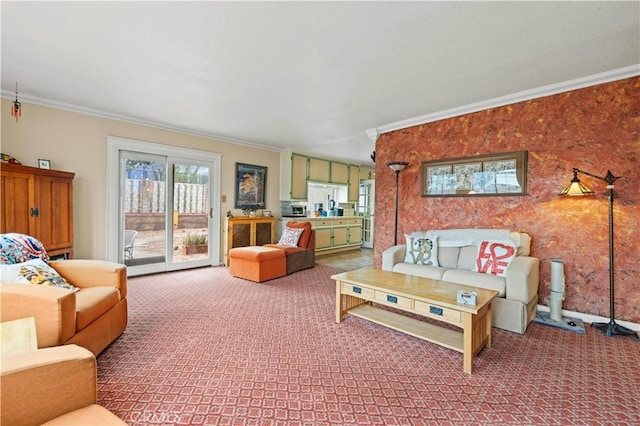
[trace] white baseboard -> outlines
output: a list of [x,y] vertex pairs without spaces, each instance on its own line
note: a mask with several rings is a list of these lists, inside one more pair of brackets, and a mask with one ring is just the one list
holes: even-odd
[[[586,323],[601,322],[608,323],[611,318],[605,317],[566,310],[562,310],[563,316],[575,318],[579,319]],[[635,323],[627,321],[617,320],[616,318],[616,323],[627,328],[636,332],[640,332],[640,324]],[[549,307],[542,305],[538,304],[537,307],[539,311],[548,312],[550,311]]]

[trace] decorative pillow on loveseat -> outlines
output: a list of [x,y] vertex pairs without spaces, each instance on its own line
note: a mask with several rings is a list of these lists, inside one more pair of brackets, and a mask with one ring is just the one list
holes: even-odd
[[9,265],[4,264],[0,266],[0,274],[2,283],[8,283],[31,284],[47,286],[53,286],[77,291],[78,289],[67,281],[61,276],[51,267],[39,258],[30,260],[26,262]]
[[405,234],[406,248],[406,252],[404,262],[407,263],[432,266],[438,266],[438,253],[437,238],[414,235],[409,235]]
[[506,275],[506,270],[510,263],[516,257],[517,251],[517,247],[512,243],[505,241],[481,241],[479,245],[476,260],[475,271],[478,272],[500,276]]
[[286,227],[277,245],[292,247],[297,247],[298,241],[301,235],[305,228],[292,228]]

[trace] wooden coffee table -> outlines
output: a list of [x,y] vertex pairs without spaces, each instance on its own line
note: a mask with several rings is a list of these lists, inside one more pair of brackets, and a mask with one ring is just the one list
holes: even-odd
[[[463,371],[472,374],[474,357],[486,346],[491,347],[492,313],[491,301],[498,295],[498,291],[482,289],[435,280],[376,269],[370,267],[345,272],[331,276],[336,282],[336,322],[340,323],[347,313],[457,351],[463,353]],[[463,330],[459,331],[439,326],[376,306],[372,303],[393,307],[397,309],[451,324]],[[477,305],[457,304],[457,290],[477,293]]]

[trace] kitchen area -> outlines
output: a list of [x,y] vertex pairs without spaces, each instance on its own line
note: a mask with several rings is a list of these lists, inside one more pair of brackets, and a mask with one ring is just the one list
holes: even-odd
[[350,250],[358,250],[362,247],[373,247],[373,169],[345,163],[311,157],[294,153],[283,153],[281,157],[281,217],[277,228],[277,239],[289,220],[301,220],[310,221],[315,232],[316,255],[335,253]]

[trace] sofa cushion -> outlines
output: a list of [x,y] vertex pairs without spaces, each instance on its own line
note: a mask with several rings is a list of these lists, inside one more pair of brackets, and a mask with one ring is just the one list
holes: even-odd
[[397,272],[409,275],[419,276],[425,278],[440,280],[445,272],[449,270],[448,268],[421,265],[417,264],[407,263],[397,263],[393,268],[393,272]]
[[296,246],[283,246],[275,244],[265,244],[263,247],[273,248],[278,249],[284,251],[285,255],[288,257],[290,254],[309,250],[307,249]]
[[475,265],[477,256],[477,252],[478,248],[474,245],[470,246],[461,247],[458,259],[458,264],[456,269],[460,269],[465,270],[472,271],[475,269]]
[[506,293],[506,278],[504,277],[465,270],[455,269],[448,269],[443,274],[442,281],[445,281],[469,286],[498,291],[498,297],[505,297]]
[[506,269],[516,256],[517,249],[515,245],[508,241],[483,241],[479,244],[476,259],[475,271],[487,274],[502,276],[506,275]]
[[404,262],[421,265],[434,266],[438,266],[438,251],[437,238],[421,237],[409,235],[405,234],[406,250]]
[[457,268],[460,251],[460,247],[446,247],[439,244],[438,251],[438,265],[447,268]]
[[120,301],[120,294],[117,288],[111,287],[91,287],[89,288],[84,288],[80,291],[76,293],[76,330],[78,331],[83,329],[96,319],[105,313]]

